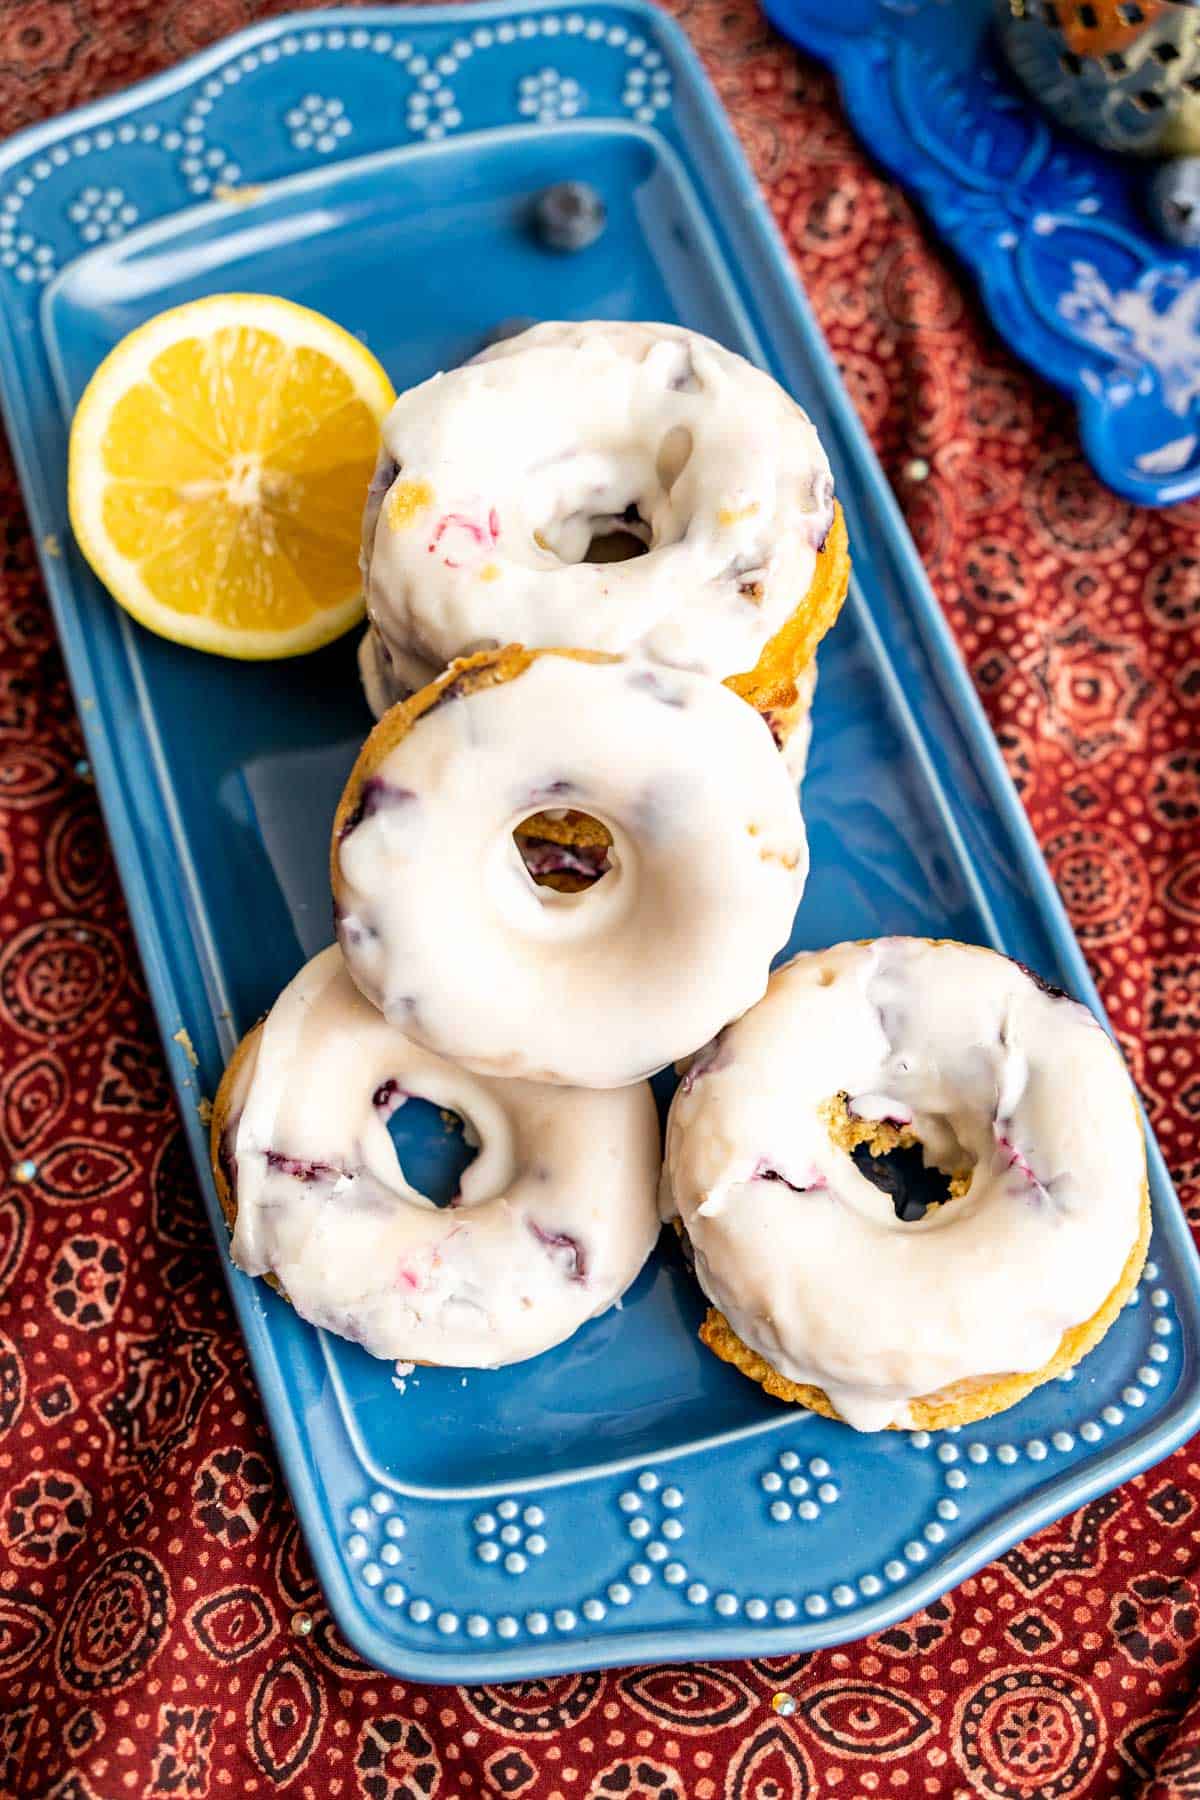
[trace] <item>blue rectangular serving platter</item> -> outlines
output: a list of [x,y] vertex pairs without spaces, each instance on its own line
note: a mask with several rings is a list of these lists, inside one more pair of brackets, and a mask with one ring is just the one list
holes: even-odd
[[[197,1099],[213,1092],[231,1046],[330,931],[325,840],[335,798],[369,721],[356,684],[352,641],[283,665],[230,664],[154,640],[117,610],[72,547],[64,498],[67,421],[89,373],[123,333],[162,308],[214,290],[271,290],[321,308],[364,337],[401,387],[470,354],[494,321],[507,316],[677,318],[769,367],[810,409],[833,460],[856,555],[851,602],[823,654],[806,804],[814,864],[793,947],[885,932],[941,934],[998,945],[1096,1006],[1094,990],[1001,759],[890,495],[720,110],[679,30],[645,4],[611,4],[305,14],[248,31],[148,85],[12,141],[0,154],[0,350],[4,406],[97,779],[194,1158],[224,1254]],[[1157,1150],[1151,1149],[1155,1257],[1136,1300],[1074,1378],[965,1433],[861,1435],[772,1401],[697,1344],[701,1299],[666,1244],[625,1301],[558,1351],[501,1373],[417,1370],[400,1389],[391,1367],[306,1326],[263,1285],[227,1271],[275,1442],[326,1597],[344,1635],[370,1663],[417,1680],[494,1680],[637,1661],[794,1653],[874,1632],[919,1607],[1033,1530],[1161,1457],[1196,1427],[1200,1290],[1190,1237]],[[608,232],[586,255],[554,256],[524,230],[529,196],[566,173],[596,184],[611,210]],[[215,183],[262,189],[209,201]],[[184,1029],[200,1061],[194,1072],[175,1034]]]

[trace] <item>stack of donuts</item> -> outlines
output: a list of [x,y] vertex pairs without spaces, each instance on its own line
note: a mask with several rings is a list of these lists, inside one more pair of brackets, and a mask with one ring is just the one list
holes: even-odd
[[[841,609],[850,575],[845,530],[824,451],[806,414],[765,374],[698,334],[658,324],[541,324],[401,396],[388,419],[362,528],[368,626],[359,658],[376,721],[338,805],[330,856],[336,943],[306,965],[234,1054],[213,1109],[213,1168],[239,1267],[273,1281],[304,1318],[392,1361],[493,1368],[546,1352],[621,1298],[671,1219],[711,1306],[700,1333],[709,1348],[777,1396],[869,1429],[978,1419],[1066,1369],[1098,1341],[1139,1276],[1150,1227],[1141,1123],[1121,1059],[1090,1013],[991,950],[895,937],[800,956],[771,975],[803,892],[809,857],[797,790],[807,748],[817,645]],[[413,1098],[460,1116],[475,1154],[450,1205],[438,1208],[404,1178],[388,1123]],[[668,1120],[665,1165],[649,1076],[672,1063],[684,1071]]]

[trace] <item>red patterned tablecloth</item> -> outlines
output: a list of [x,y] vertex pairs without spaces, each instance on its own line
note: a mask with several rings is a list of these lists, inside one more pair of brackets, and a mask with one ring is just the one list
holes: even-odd
[[[770,1662],[638,1670],[500,1687],[432,1690],[379,1677],[343,1646],[325,1614],[284,1496],[183,1145],[92,789],[10,462],[0,461],[0,1345],[0,1794],[74,1800],[287,1794],[299,1800],[516,1800],[807,1800],[813,1796],[1020,1800],[1200,1797],[1200,1468],[1189,1450],[1040,1535],[902,1626],[842,1650]],[[887,466],[1102,990],[1186,1203],[1200,1208],[1200,502],[1160,515],[1137,511],[1098,486],[1077,450],[1070,413],[1000,348],[955,266],[850,136],[826,76],[778,41],[747,0],[679,0],[678,9],[730,110],[859,408]],[[9,131],[135,79],[282,5],[244,0],[0,0],[0,124]],[[797,1704],[788,1717],[770,1705],[785,1690]]]

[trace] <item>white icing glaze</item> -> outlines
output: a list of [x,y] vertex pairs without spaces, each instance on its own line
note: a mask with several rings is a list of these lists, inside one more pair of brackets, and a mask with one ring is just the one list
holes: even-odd
[[[704,678],[634,660],[595,664],[544,654],[513,680],[442,702],[420,718],[377,766],[362,797],[361,814],[334,849],[338,933],[352,974],[367,997],[418,1040],[473,1069],[597,1087],[623,1085],[691,1051],[763,994],[771,956],[787,939],[807,871],[807,847],[795,789],[761,717],[729,690]],[[614,839],[609,871],[587,891],[567,895],[535,884],[512,841],[512,828],[537,811],[571,807],[602,820]]]
[[[232,1257],[249,1275],[274,1274],[302,1318],[359,1342],[375,1357],[470,1367],[495,1367],[539,1354],[609,1307],[634,1280],[655,1243],[659,1135],[653,1097],[645,1083],[607,1094],[473,1076],[407,1040],[360,997],[335,946],[321,953],[299,973],[274,1005],[233,1098],[230,1121],[238,1205]],[[462,1178],[460,1203],[440,1209],[405,1182],[386,1123],[404,1097],[419,1097],[460,1114],[481,1146]]]
[[[692,1243],[699,1281],[741,1338],[788,1379],[821,1387],[850,1424],[865,1430],[906,1423],[909,1403],[962,1379],[1038,1370],[1051,1358],[1066,1330],[1091,1318],[1113,1289],[1136,1239],[1145,1173],[1145,1149],[1129,1077],[1113,1044],[1085,1007],[1042,990],[1017,964],[984,949],[893,938],[800,956],[774,974],[764,999],[702,1054],[674,1100],[668,1128],[664,1194],[666,1212],[678,1210]],[[841,1091],[859,1116],[911,1122],[929,1161],[948,1169],[973,1165],[969,1192],[902,1224],[891,1202],[831,1140],[818,1108]]]
[[[364,520],[363,564],[368,610],[399,680],[417,688],[458,654],[512,642],[629,652],[721,677],[753,668],[763,647],[806,596],[833,513],[833,478],[815,431],[803,410],[766,374],[703,336],[667,324],[547,323],[490,348],[472,362],[401,395],[383,426],[383,450]],[[616,564],[584,562],[592,537],[610,530],[630,505],[637,507],[647,554]]]

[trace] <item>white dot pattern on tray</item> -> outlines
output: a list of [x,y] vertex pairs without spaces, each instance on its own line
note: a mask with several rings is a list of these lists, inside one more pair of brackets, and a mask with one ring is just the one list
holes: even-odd
[[352,134],[353,127],[342,100],[311,93],[304,96],[285,113],[284,122],[294,148],[303,151],[311,150],[320,156],[330,155],[338,148],[339,142]]
[[574,118],[584,109],[586,97],[580,83],[572,77],[563,75],[557,68],[546,67],[536,73],[522,76],[517,83],[516,110],[520,117],[534,120],[537,124],[551,124]]
[[[386,148],[395,109],[379,106],[369,144],[341,95],[298,86],[277,112],[278,130],[291,165],[247,170],[227,145],[245,135],[232,132],[222,141],[223,101],[261,80],[278,108],[276,83],[283,68],[301,74],[311,57],[349,54],[366,60],[366,67],[391,67],[402,82],[403,137],[436,143],[460,128],[508,123],[542,126],[568,122],[590,110],[651,125],[672,106],[672,76],[662,51],[626,26],[563,10],[442,34],[442,41],[426,52],[396,30],[323,26],[290,31],[239,52],[187,89],[184,112],[172,105],[169,118],[144,117],[147,108],[122,123],[74,133],[39,151],[15,171],[0,198],[0,269],[23,285],[45,284],[77,249],[115,240],[144,220],[139,201],[107,180],[103,165],[111,153],[150,150],[169,159],[181,189],[177,199],[157,202],[150,216],[173,210],[184,200],[237,198],[235,190],[365,148]],[[519,64],[502,88],[493,78],[481,85],[483,115],[472,120],[454,82],[471,59],[502,53]],[[21,214],[46,182],[56,182],[54,233],[22,229]],[[597,69],[596,50],[609,53],[603,76],[607,92],[588,95],[582,72]],[[89,181],[69,188],[60,173],[86,163]],[[493,96],[508,91],[508,118],[495,118]],[[552,44],[556,61],[545,61]]]
[[79,238],[85,244],[117,239],[139,221],[139,210],[122,188],[115,186],[100,187],[89,183],[78,192],[67,208],[67,216],[78,229]]
[[[345,1558],[364,1589],[388,1610],[405,1609],[408,1619],[445,1637],[547,1637],[621,1617],[645,1595],[671,1596],[679,1607],[755,1624],[815,1620],[900,1589],[958,1530],[974,1484],[992,1482],[1017,1465],[1037,1467],[1096,1443],[1128,1418],[1130,1383],[1121,1390],[1125,1407],[1104,1401],[1092,1416],[1026,1439],[1004,1436],[1005,1414],[976,1427],[911,1432],[899,1440],[921,1455],[942,1489],[901,1547],[867,1570],[845,1571],[823,1591],[739,1593],[717,1584],[687,1549],[688,1492],[683,1480],[648,1467],[629,1472],[613,1489],[612,1522],[627,1544],[627,1554],[596,1592],[562,1596],[519,1617],[511,1614],[460,1613],[395,1578],[408,1528],[392,1494],[378,1488],[346,1512]],[[843,1497],[843,1486],[829,1460],[806,1447],[803,1424],[813,1416],[799,1409],[787,1420],[794,1439],[751,1474],[751,1486],[772,1523],[816,1522]],[[527,1495],[506,1495],[470,1511],[469,1530],[476,1564],[501,1576],[525,1576],[551,1544],[547,1506]],[[1170,1356],[1170,1296],[1155,1283],[1159,1272],[1149,1264],[1145,1278],[1149,1317],[1169,1331],[1152,1335],[1139,1376],[1157,1375]]]
[[472,1529],[476,1538],[475,1555],[483,1565],[498,1565],[509,1575],[520,1576],[528,1570],[531,1559],[542,1556],[549,1547],[543,1529],[547,1514],[539,1504],[523,1504],[512,1498],[500,1500],[494,1510],[481,1511],[472,1519]]
[[831,1477],[832,1467],[823,1457],[811,1458],[805,1463],[796,1451],[789,1449],[779,1453],[773,1465],[759,1475],[759,1485],[767,1500],[767,1517],[775,1524],[785,1524],[793,1522],[811,1523],[819,1520],[823,1508],[835,1504],[840,1497],[840,1488]]

